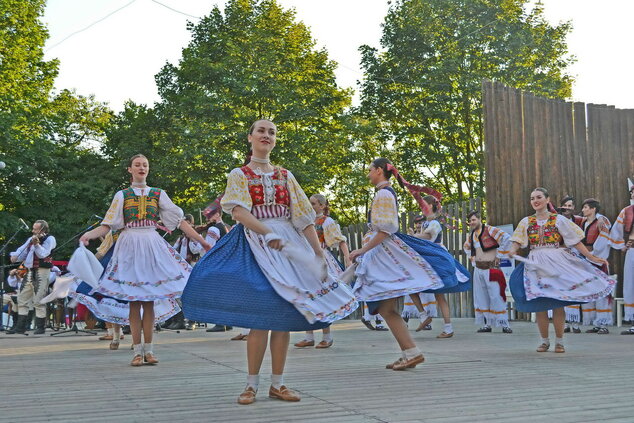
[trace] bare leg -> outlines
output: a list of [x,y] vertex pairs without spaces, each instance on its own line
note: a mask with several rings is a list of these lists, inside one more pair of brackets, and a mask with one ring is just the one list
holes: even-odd
[[130,319],[130,333],[131,331],[133,345],[137,345],[141,343],[141,302],[137,301],[132,301],[134,302],[130,302],[129,321]]
[[435,294],[435,298],[437,302],[438,307],[440,310],[444,320],[444,323],[447,324],[451,323],[449,306],[444,294]]
[[[536,312],[536,318],[537,324],[541,338],[546,339],[549,337],[549,326],[548,311],[542,311],[540,312]],[[563,333],[563,326],[562,331]]]
[[565,318],[565,312],[564,308],[558,308],[553,310],[553,324],[555,332],[555,336],[558,338],[563,338],[564,334]]
[[419,294],[410,294],[410,298],[416,307],[419,312],[422,313],[424,312],[424,308],[420,298]]
[[397,309],[397,298],[391,298],[393,299],[384,300],[380,302],[378,311],[383,317],[400,347],[402,351],[417,347],[412,339],[407,326]]
[[261,366],[267,346],[268,342],[269,331],[267,330],[251,329],[251,330],[247,339],[247,349],[248,371],[248,375],[255,375],[259,374]]
[[330,326],[325,328],[322,331],[324,335],[330,334],[331,330]]
[[287,353],[290,340],[290,332],[271,331],[271,339],[270,344],[272,363],[272,374],[277,375],[283,375]]
[[144,343],[148,344],[152,343],[154,326],[154,301],[142,301],[143,309],[143,314],[142,318],[143,332]]

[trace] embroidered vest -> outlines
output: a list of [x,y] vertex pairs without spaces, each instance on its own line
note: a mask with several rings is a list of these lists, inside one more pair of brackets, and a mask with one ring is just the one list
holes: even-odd
[[633,205],[626,207],[624,210],[624,231],[625,239],[628,239],[632,231],[634,224],[634,205]]
[[[499,244],[497,242],[490,234],[489,230],[489,226],[483,225],[482,230],[478,238],[481,248],[485,252],[490,251],[499,248]],[[471,253],[475,258],[476,253],[476,249],[474,243],[474,235],[475,231],[472,231],[470,235]]]
[[[34,252],[33,257],[33,264],[32,269],[43,268],[51,268],[53,267],[52,258],[52,254],[44,258],[39,258]],[[43,244],[44,242],[49,236],[47,233],[46,235],[40,238],[40,244]],[[34,247],[32,245],[28,247],[30,248]]]
[[[545,246],[558,247],[563,243],[563,239],[556,226],[557,214],[555,213],[551,213],[543,227],[540,227],[537,222],[537,217],[534,215],[528,217],[528,228],[527,230],[530,248],[532,249],[539,246]],[[540,235],[540,228],[543,232]]]
[[[274,204],[290,207],[290,197],[288,189],[288,170],[279,167],[275,167],[272,178],[275,190],[275,195]],[[241,169],[247,178],[248,182],[248,188],[252,201],[252,206],[265,205],[265,187],[264,187],[261,175],[257,175],[249,166],[243,166]]]
[[314,226],[318,236],[319,241],[323,247],[326,245],[325,236],[324,232],[323,225],[327,217],[328,216],[320,216],[316,218]]
[[124,222],[127,224],[131,222],[146,220],[157,222],[159,221],[159,199],[161,194],[161,190],[157,188],[151,188],[147,195],[137,196],[133,188],[128,188],[123,191],[124,202],[123,206]]
[[600,234],[599,227],[599,219],[597,218],[584,229],[583,226],[585,236],[581,242],[586,246],[593,246]]

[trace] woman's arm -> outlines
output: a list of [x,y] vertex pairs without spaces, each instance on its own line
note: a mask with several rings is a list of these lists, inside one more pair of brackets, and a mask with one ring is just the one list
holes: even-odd
[[[242,206],[235,206],[231,211],[233,219],[239,222],[249,229],[262,235],[266,235],[272,232],[270,228],[257,219],[252,213]],[[279,240],[272,240],[268,242],[268,246],[277,250],[281,250],[283,246],[282,242]]]
[[320,242],[316,232],[313,225],[309,225],[302,231],[305,237],[314,251],[316,256],[322,258],[324,257]]
[[379,245],[386,239],[391,235],[381,231],[376,234],[372,239],[361,248],[353,251],[350,254],[350,259],[353,263],[357,257],[366,253],[372,249]]
[[590,252],[585,245],[581,242],[580,242],[573,246],[573,247],[579,251],[582,255],[592,262],[599,264],[603,264],[608,265],[608,261],[602,258],[598,257]]
[[[205,250],[205,251],[209,251],[211,248],[210,244],[186,221],[182,220],[179,225],[179,229],[183,232],[188,239],[193,240],[199,243]],[[186,238],[183,242],[189,242]]]
[[348,246],[346,241],[341,241],[339,244],[339,248],[343,255],[344,259],[344,263],[345,267],[348,267],[352,264],[350,258],[350,254]]
[[108,234],[111,230],[110,226],[106,225],[100,225],[100,226],[92,230],[85,233],[80,237],[79,241],[87,246],[90,240],[98,238],[103,237]]

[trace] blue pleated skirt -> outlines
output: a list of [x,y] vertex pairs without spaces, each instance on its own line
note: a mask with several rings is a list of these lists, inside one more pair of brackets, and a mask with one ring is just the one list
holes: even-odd
[[183,310],[186,318],[196,321],[255,329],[282,331],[302,331],[326,328],[328,323],[319,322],[312,324],[290,303],[277,294],[258,265],[249,245],[242,225],[237,225],[214,246],[194,267],[181,298]]
[[[426,290],[422,292],[437,293],[461,292],[471,289],[472,284],[469,272],[458,262],[451,255],[447,250],[440,245],[420,238],[398,232],[394,234],[426,260],[442,280],[444,285],[442,288],[431,290]],[[380,301],[368,301],[367,304],[370,314],[377,314]],[[456,276],[456,268],[469,277],[469,282],[459,283]]]
[[566,301],[544,297],[539,297],[531,300],[527,300],[524,284],[524,263],[519,263],[512,273],[509,283],[510,290],[515,302],[515,307],[517,311],[524,312],[535,312],[546,311],[567,306],[581,304],[577,302]]

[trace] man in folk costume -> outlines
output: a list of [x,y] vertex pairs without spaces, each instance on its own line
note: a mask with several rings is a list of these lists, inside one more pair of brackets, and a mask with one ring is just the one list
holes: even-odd
[[632,326],[629,330],[621,332],[622,335],[634,335],[634,183],[628,178],[629,193],[630,195],[630,205],[624,208],[619,214],[616,221],[612,227],[610,234],[610,239],[612,248],[625,251],[625,258],[623,276],[623,286],[624,308],[625,314],[624,319],[631,322]]
[[503,333],[512,333],[508,319],[506,303],[506,281],[503,273],[499,268],[499,258],[509,253],[510,235],[501,229],[484,224],[478,211],[471,211],[467,217],[471,231],[469,237],[464,245],[464,251],[469,255],[474,266],[473,281],[473,289],[476,323],[484,325],[476,332],[481,333],[492,332],[492,327],[502,327]]
[[56,240],[49,232],[49,227],[47,222],[43,220],[38,220],[33,224],[32,237],[28,238],[24,244],[14,252],[10,253],[11,263],[21,261],[27,270],[17,299],[18,305],[18,318],[15,330],[6,332],[24,334],[29,324],[28,315],[30,306],[35,307],[36,325],[35,334],[43,334],[45,330],[46,304],[40,304],[40,300],[46,295],[49,281],[50,271],[53,266],[51,253],[56,246]]
[[[607,260],[610,252],[610,232],[611,224],[608,218],[598,213],[601,209],[600,203],[595,199],[591,198],[584,201],[582,207],[583,221],[580,226],[584,231],[585,237],[581,242],[596,256]],[[585,332],[588,333],[609,334],[607,326],[613,324],[612,305],[612,294],[592,302],[586,303],[582,305],[584,324],[595,326]],[[608,274],[607,266],[601,266],[601,270]]]
[[[581,329],[579,327],[581,320],[581,306],[578,304],[564,307],[566,319],[566,325],[564,330],[565,334],[571,332],[576,333],[581,333]],[[575,215],[575,209],[576,205],[574,197],[569,195],[564,196],[560,202],[560,206],[557,210],[558,213],[571,220],[580,227],[582,227],[584,220],[583,216]],[[549,311],[549,315],[550,317],[553,311]],[[589,309],[590,313],[595,311]]]

